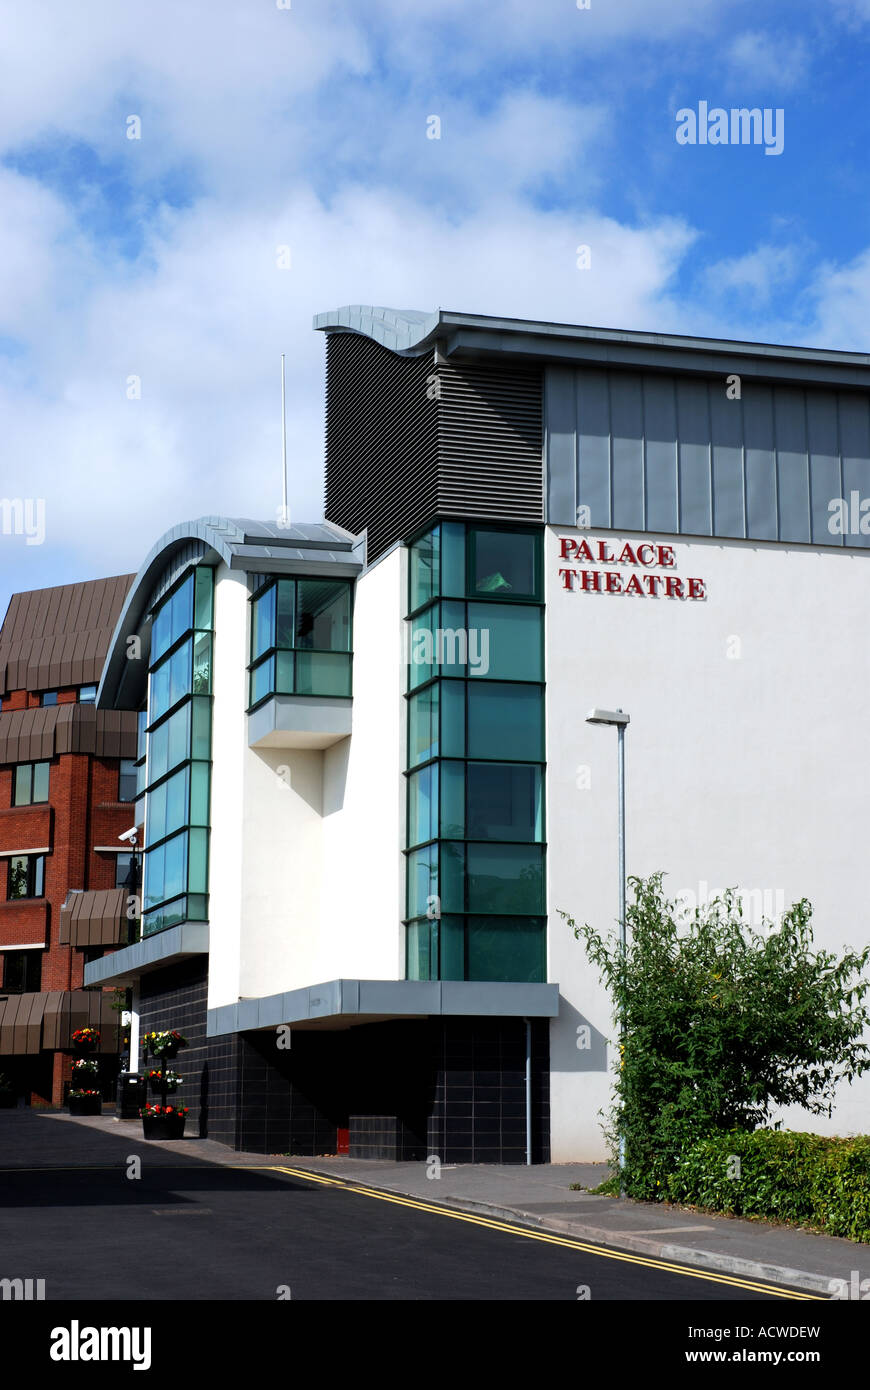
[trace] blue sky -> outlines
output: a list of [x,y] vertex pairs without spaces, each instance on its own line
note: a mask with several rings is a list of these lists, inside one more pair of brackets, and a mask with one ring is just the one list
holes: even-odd
[[[312,313],[349,302],[455,310],[870,351],[870,103],[866,102],[870,0],[658,0],[474,0],[291,0],[195,0],[134,6],[110,0],[0,0],[0,497],[44,500],[45,542],[0,533],[0,612],[15,590],[135,570],[157,535],[179,520],[208,513],[274,517],[280,498],[279,357],[287,353],[292,515],[317,520],[322,506],[323,342],[310,328]],[[680,146],[675,113],[699,104],[783,109],[784,149],[777,157],[756,146]],[[589,270],[576,266],[581,243],[592,250]],[[432,115],[441,121],[440,140],[426,138]],[[128,139],[132,116],[141,121],[141,139]]]

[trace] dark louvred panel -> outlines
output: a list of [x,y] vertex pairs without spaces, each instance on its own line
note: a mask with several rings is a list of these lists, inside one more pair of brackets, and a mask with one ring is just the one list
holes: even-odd
[[432,356],[404,359],[359,334],[329,334],[327,339],[326,446],[326,519],[356,535],[368,528],[368,557],[377,558],[396,540],[421,527],[433,513],[437,496],[437,403],[427,397],[427,378],[433,373]]
[[[374,560],[395,542],[407,538],[440,515],[541,524],[544,518],[542,443],[542,375],[540,369],[517,363],[452,362],[437,365],[431,351],[415,358],[402,358],[362,335],[332,331],[327,338],[326,518],[356,535],[368,529],[368,560]],[[437,376],[441,396],[432,400],[432,379]]]
[[542,440],[542,379],[540,370],[511,363],[471,364],[449,362],[438,369],[442,384],[439,439],[439,508],[442,514],[524,522],[544,521],[544,500]]

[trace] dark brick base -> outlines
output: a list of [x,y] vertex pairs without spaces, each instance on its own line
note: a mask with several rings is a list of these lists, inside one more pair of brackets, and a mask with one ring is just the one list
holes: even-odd
[[[143,976],[140,998],[141,1031],[177,1027],[190,1041],[174,1066],[184,1077],[184,1103],[190,1107],[188,1130],[246,1151],[311,1156],[336,1153],[338,1128],[350,1129],[350,1156],[418,1160],[435,1154],[445,1163],[525,1163],[525,1023],[517,1019],[471,1017],[371,1023],[340,1031],[292,1031],[290,1048],[280,1048],[278,1030],[206,1039],[207,964],[199,959]],[[549,1162],[549,1027],[544,1019],[532,1023],[532,1161]]]

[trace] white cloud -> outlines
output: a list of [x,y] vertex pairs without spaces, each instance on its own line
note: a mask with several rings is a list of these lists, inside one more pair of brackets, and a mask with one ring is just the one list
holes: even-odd
[[801,265],[802,253],[796,245],[786,243],[781,245],[765,244],[741,256],[722,260],[708,267],[704,275],[705,288],[713,300],[730,294],[747,295],[755,306],[767,305],[775,292],[794,279]]
[[806,75],[810,57],[803,37],[774,35],[757,31],[746,31],[736,36],[728,48],[726,57],[734,79],[751,84],[758,90],[767,87],[777,90],[796,87]]

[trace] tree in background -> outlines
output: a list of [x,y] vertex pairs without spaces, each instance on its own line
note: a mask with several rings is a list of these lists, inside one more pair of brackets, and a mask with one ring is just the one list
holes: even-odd
[[608,986],[621,1034],[621,1062],[616,1068],[615,1099],[604,1128],[615,1158],[619,1134],[624,1134],[626,1161],[622,1187],[630,1197],[654,1200],[684,1153],[699,1139],[729,1131],[748,1132],[769,1123],[774,1109],[796,1103],[813,1114],[831,1113],[836,1087],[870,1069],[870,1049],[861,1041],[870,1016],[863,1002],[870,984],[863,976],[870,948],[841,955],[813,950],[811,903],[804,899],[792,905],[775,925],[766,920],[758,931],[747,925],[734,889],[696,911],[686,924],[676,903],[664,897],[661,872],[646,878],[629,878],[635,901],[627,908],[627,948],[622,953],[616,933],[606,936],[562,913]]

